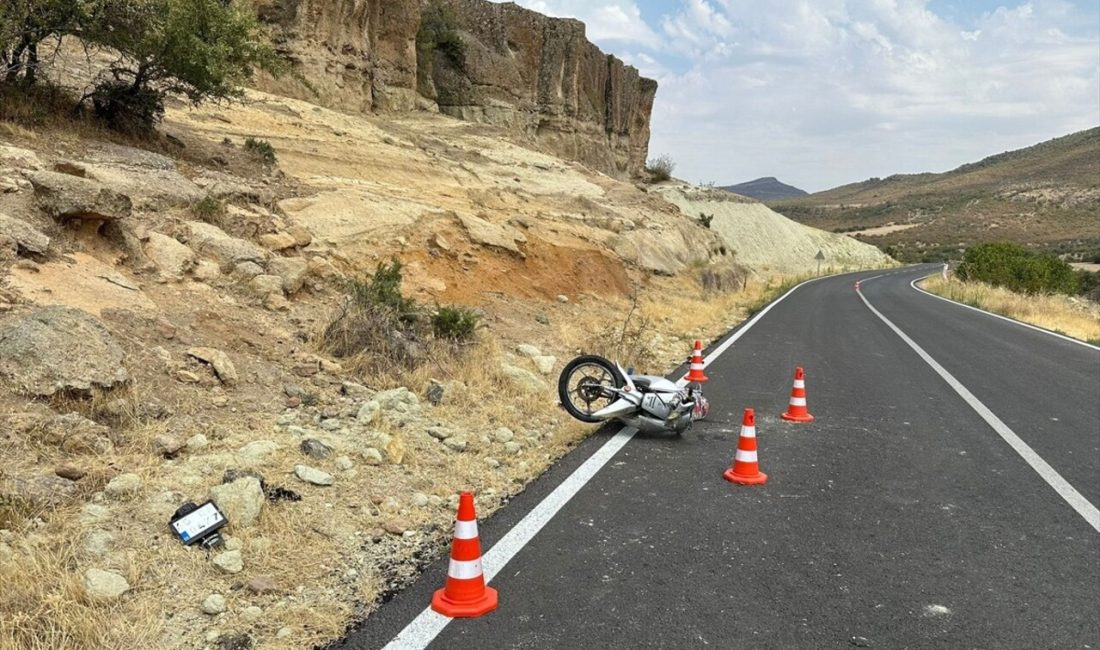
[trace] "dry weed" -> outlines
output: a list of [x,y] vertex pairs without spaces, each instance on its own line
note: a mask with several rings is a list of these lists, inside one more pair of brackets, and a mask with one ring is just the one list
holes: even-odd
[[1058,295],[1026,295],[978,282],[964,282],[953,278],[945,281],[942,277],[937,276],[924,281],[920,286],[932,293],[965,304],[1054,331],[1085,341],[1100,345],[1100,306],[1087,300]]

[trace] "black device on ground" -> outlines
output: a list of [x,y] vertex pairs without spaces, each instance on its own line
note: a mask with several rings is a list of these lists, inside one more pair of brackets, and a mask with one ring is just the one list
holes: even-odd
[[191,502],[184,503],[174,514],[170,521],[170,526],[175,534],[187,546],[198,544],[203,548],[208,550],[224,543],[224,539],[218,531],[228,524],[228,520],[212,501],[208,501],[198,506]]

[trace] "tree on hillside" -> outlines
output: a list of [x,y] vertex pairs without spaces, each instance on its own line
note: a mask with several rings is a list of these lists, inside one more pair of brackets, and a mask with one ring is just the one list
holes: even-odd
[[20,81],[28,86],[35,83],[41,59],[40,48],[46,41],[53,39],[59,43],[62,36],[76,32],[85,21],[90,4],[87,0],[4,0],[0,5],[0,79],[9,83]]
[[182,95],[193,104],[236,97],[257,68],[277,73],[284,67],[261,28],[252,8],[242,0],[98,0],[98,6],[83,35],[86,40],[114,51],[118,56],[101,75],[94,88],[80,102],[91,101],[96,113],[114,127],[126,130],[150,129],[163,116],[165,96],[169,93]]

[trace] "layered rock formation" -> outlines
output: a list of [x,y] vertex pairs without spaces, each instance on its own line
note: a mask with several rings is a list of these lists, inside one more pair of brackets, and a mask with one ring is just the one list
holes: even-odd
[[658,85],[613,56],[605,54],[586,39],[584,24],[576,20],[552,18],[509,4],[498,4],[482,0],[444,0],[464,45],[463,62],[444,56],[417,56],[417,35],[425,10],[420,0],[260,0],[257,8],[261,18],[274,26],[279,47],[297,63],[299,75],[261,84],[266,89],[349,111],[390,111],[435,106],[449,115],[503,127],[560,155],[617,176],[636,174],[643,167],[648,150],[650,114]]

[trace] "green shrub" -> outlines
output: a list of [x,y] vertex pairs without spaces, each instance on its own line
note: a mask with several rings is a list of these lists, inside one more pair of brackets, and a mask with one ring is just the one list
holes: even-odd
[[963,262],[956,271],[959,278],[966,280],[976,280],[1028,294],[1045,293],[1060,293],[1074,295],[1079,292],[1079,281],[1069,264],[1051,255],[1033,253],[1016,244],[1003,242],[979,244],[966,251]]
[[702,213],[701,212],[697,220],[705,228],[709,229],[713,220],[714,216],[713,214],[709,215]]
[[434,335],[438,338],[459,342],[471,340],[480,321],[480,316],[475,310],[459,306],[443,306],[438,308],[431,320]]
[[213,223],[226,213],[224,205],[220,201],[213,197],[208,195],[198,202],[192,205],[191,210],[192,214],[202,221],[209,223]]
[[427,88],[429,79],[433,76],[434,68],[440,60],[437,55],[441,55],[443,61],[458,70],[465,70],[465,44],[458,32],[457,19],[452,9],[440,0],[432,0],[421,12],[421,21],[416,38],[418,87]]
[[244,149],[266,165],[274,165],[277,161],[277,157],[274,148],[268,141],[251,137],[247,137],[244,143]]
[[414,299],[404,297],[401,293],[402,272],[403,266],[399,260],[393,258],[389,264],[381,263],[377,266],[373,276],[366,280],[351,280],[349,284],[349,292],[352,302],[360,306],[370,306],[384,308],[403,318],[415,317],[419,309]]
[[651,182],[658,183],[670,180],[675,167],[675,163],[668,154],[663,154],[648,161],[646,166],[646,170],[650,176]]

